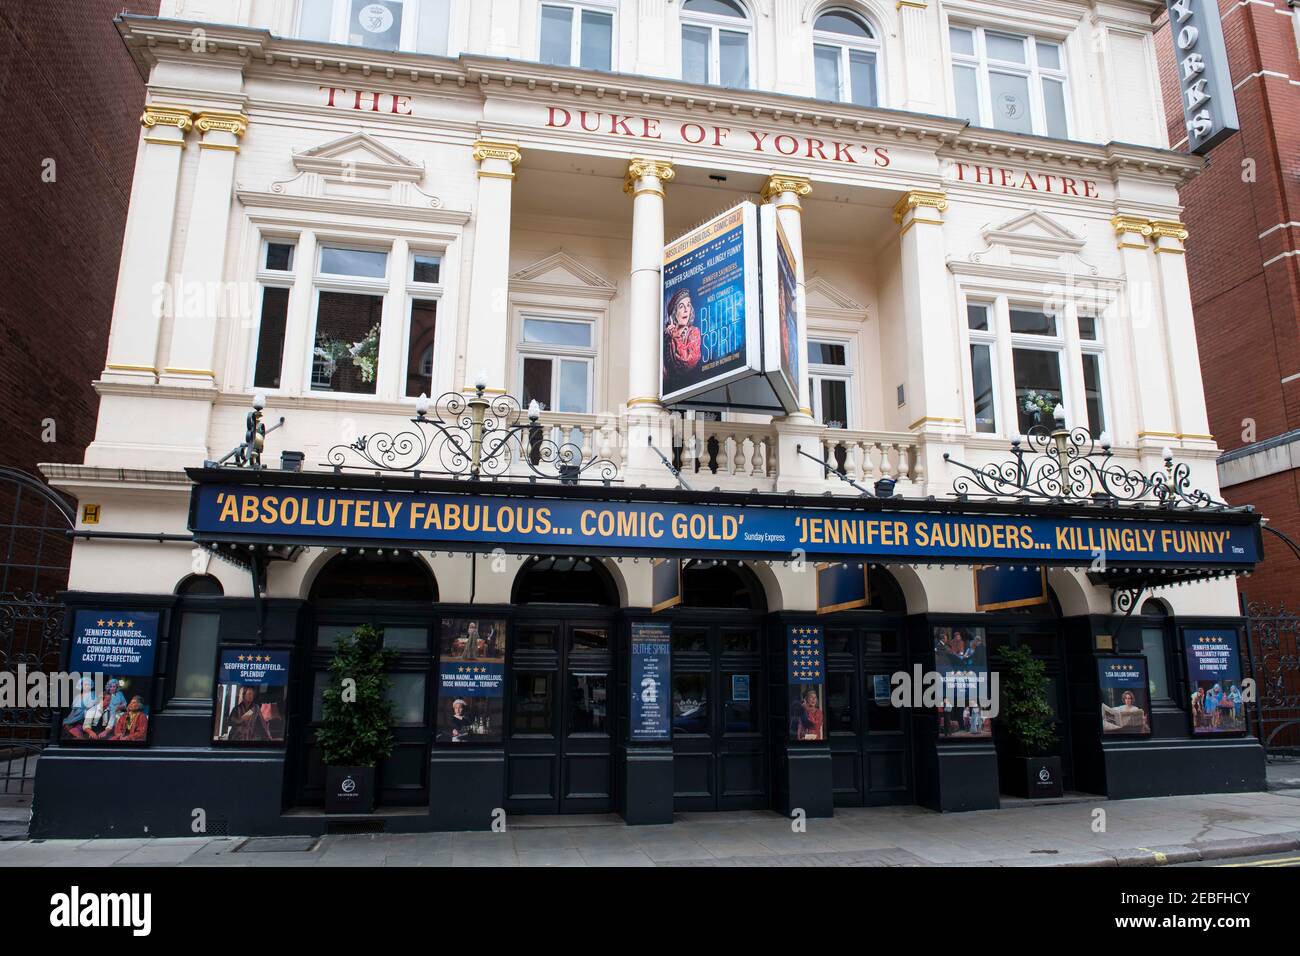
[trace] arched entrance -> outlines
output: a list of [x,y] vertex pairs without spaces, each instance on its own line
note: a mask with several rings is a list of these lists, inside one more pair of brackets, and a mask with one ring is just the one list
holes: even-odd
[[[1061,757],[1063,787],[1066,791],[1074,789],[1074,772],[1071,747],[1067,652],[1060,600],[1049,585],[1047,603],[984,614],[982,622],[987,630],[990,672],[998,668],[998,653],[1004,648],[1027,647],[1035,657],[1043,662],[1049,684],[1047,699],[1055,718],[1054,730],[1059,744],[1053,754]],[[994,738],[1001,766],[1013,755],[1014,748],[1006,737],[1004,722],[994,720]],[[1015,772],[1004,767],[1000,774],[1003,780],[1011,780],[1010,774]]]
[[438,592],[436,580],[425,563],[413,555],[369,551],[339,554],[322,567],[310,589],[309,653],[310,707],[303,710],[299,726],[306,725],[299,742],[298,801],[306,806],[324,801],[325,771],[314,737],[322,712],[322,692],[329,677],[329,666],[337,640],[367,623],[382,631],[384,647],[395,650],[398,656],[387,674],[393,683],[389,692],[396,718],[394,750],[377,768],[376,787],[378,806],[417,806],[429,804],[429,746],[437,681],[433,663],[436,659],[433,628]]
[[832,755],[833,794],[835,806],[871,806],[914,803],[911,727],[907,712],[890,704],[891,676],[907,667],[904,623],[907,607],[902,589],[889,570],[873,567],[868,570],[869,604],[865,609],[834,613],[823,617],[827,661],[826,702],[827,733]]
[[677,811],[755,809],[769,806],[767,687],[762,623],[768,607],[762,585],[751,570],[738,562],[692,561],[682,568],[682,604],[667,613],[672,620],[672,681],[671,698],[673,733],[674,806]]
[[614,690],[614,626],[619,591],[608,570],[597,559],[547,556],[529,560],[519,570],[511,593],[516,616],[509,646],[506,753],[506,810],[517,813],[609,812],[613,807],[613,745],[618,707]]

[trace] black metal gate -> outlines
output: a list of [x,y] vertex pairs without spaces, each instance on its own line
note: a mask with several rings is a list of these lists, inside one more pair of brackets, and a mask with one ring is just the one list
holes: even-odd
[[1267,752],[1300,751],[1300,614],[1288,610],[1284,603],[1276,607],[1256,602],[1247,602],[1243,595],[1242,603],[1247,625],[1247,675],[1255,680],[1257,699],[1257,728],[1259,737]]
[[[75,508],[38,478],[19,470],[0,466],[0,671],[15,693],[25,692],[18,679],[21,666],[27,674],[35,671],[54,672],[60,668],[60,648],[64,610],[55,595],[66,587],[71,548],[67,532],[75,523]],[[52,713],[50,707],[0,707],[0,795],[30,794],[36,760],[49,737]],[[27,699],[4,702],[26,704]]]

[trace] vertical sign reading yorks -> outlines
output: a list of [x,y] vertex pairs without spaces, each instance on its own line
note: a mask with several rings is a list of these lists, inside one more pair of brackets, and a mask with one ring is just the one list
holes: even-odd
[[631,664],[630,679],[631,703],[630,738],[634,741],[666,741],[671,739],[671,727],[669,713],[669,676],[671,672],[671,628],[669,624],[635,621],[631,623]]
[[1166,0],[1173,42],[1176,68],[1185,116],[1189,151],[1198,154],[1205,154],[1238,129],[1238,118],[1217,0]]

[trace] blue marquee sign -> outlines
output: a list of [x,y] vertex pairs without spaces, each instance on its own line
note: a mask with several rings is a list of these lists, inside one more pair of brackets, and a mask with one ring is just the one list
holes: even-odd
[[200,483],[193,490],[190,529],[200,535],[231,539],[407,542],[412,546],[481,546],[592,551],[593,547],[626,554],[727,554],[784,557],[800,549],[806,556],[921,561],[1090,564],[1102,555],[1111,562],[1169,566],[1251,567],[1259,558],[1258,528],[1254,525],[1112,518],[934,514],[756,505],[750,506],[615,502],[413,492],[257,487]]

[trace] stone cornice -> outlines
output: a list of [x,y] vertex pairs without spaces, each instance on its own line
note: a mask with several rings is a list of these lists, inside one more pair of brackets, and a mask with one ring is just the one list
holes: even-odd
[[520,98],[563,94],[572,101],[625,110],[641,105],[763,124],[789,125],[810,133],[886,137],[902,146],[937,150],[949,157],[979,157],[995,161],[1037,163],[1182,184],[1204,166],[1203,158],[1171,150],[1116,142],[1100,144],[1054,139],[972,127],[963,119],[897,110],[860,107],[763,90],[739,90],[688,84],[673,78],[591,71],[469,53],[453,58],[402,52],[389,52],[273,36],[268,30],[204,24],[204,51],[193,50],[195,23],[122,14],[115,23],[146,77],[150,66],[163,58],[233,58],[248,72],[284,65],[341,82],[398,84],[408,93],[425,86],[445,94],[454,91],[481,98],[488,94]]

